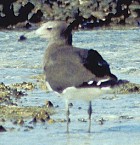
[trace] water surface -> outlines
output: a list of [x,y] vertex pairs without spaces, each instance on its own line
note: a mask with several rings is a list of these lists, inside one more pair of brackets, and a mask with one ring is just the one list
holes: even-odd
[[[16,131],[10,131],[0,134],[0,145],[33,145],[31,144],[40,145],[50,145],[54,144],[61,145],[71,145],[76,143],[78,145],[123,145],[140,145],[140,118],[139,114],[140,106],[140,96],[137,94],[130,94],[126,95],[117,95],[115,98],[114,95],[106,95],[93,101],[92,134],[87,134],[88,122],[81,122],[77,120],[83,118],[87,120],[87,110],[88,104],[81,101],[74,102],[74,105],[71,109],[71,115],[70,134],[65,134],[66,127],[66,123],[43,124],[45,125],[39,124],[33,128],[35,129],[25,132],[23,128]],[[111,70],[121,79],[126,79],[132,82],[140,84],[140,29],[133,29],[129,30],[102,30],[84,31],[74,32],[73,45],[79,47],[89,49],[96,49],[110,65]],[[22,42],[16,41],[23,32],[11,31],[0,31],[0,53],[1,51],[0,60],[0,80],[6,84],[19,83],[24,81],[36,83],[36,79],[32,79],[32,76],[42,74],[42,63],[44,51],[47,46],[47,41],[40,38],[35,38]],[[38,105],[39,106],[43,105],[46,99],[51,100],[55,106],[59,104],[59,108],[56,109],[57,113],[51,117],[55,119],[65,118],[65,104],[63,100],[53,94],[49,94],[42,90],[37,89],[28,93],[28,96],[22,98],[22,103],[19,105],[30,106]],[[106,120],[104,124],[100,125],[99,121],[102,117]],[[82,107],[82,110],[77,108]]]

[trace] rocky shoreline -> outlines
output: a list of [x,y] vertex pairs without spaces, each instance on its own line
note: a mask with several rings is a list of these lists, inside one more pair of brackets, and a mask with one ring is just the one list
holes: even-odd
[[[32,78],[36,79],[35,78],[37,79],[37,83],[27,82],[13,84],[7,85],[3,83],[0,84],[0,128],[0,132],[11,131],[17,130],[16,129],[15,125],[16,126],[20,127],[17,129],[22,129],[23,127],[25,132],[34,128],[34,124],[39,123],[44,123],[46,122],[50,124],[52,123],[59,122],[64,122],[67,120],[63,119],[53,120],[51,117],[51,115],[55,113],[55,108],[59,107],[59,103],[57,106],[53,106],[53,104],[48,100],[45,101],[43,106],[24,106],[24,103],[22,106],[18,104],[19,101],[23,96],[30,97],[28,94],[29,92],[35,89],[41,90],[45,90],[43,89],[46,88],[45,84],[43,80],[43,76],[37,76]],[[122,85],[116,89],[116,94],[131,94],[133,93],[140,94],[140,85],[128,82],[127,83]],[[9,123],[7,122],[11,122],[12,126],[11,124],[8,128],[5,128],[5,124]]]
[[68,22],[69,23],[76,19],[79,21],[79,27],[82,29],[91,29],[95,27],[111,26],[111,27],[120,25],[127,26],[131,26],[133,27],[140,26],[140,1],[138,0],[102,0],[104,1],[98,0],[10,0],[4,1],[6,0],[1,0],[0,3],[0,28],[24,28],[28,29],[39,24],[41,22],[51,20],[63,20]]
[[[11,121],[13,125],[21,125],[25,126],[27,123],[30,127],[30,124],[41,123],[46,122],[50,123],[59,122],[65,122],[65,120],[63,119],[57,120],[53,120],[50,116],[55,113],[55,108],[60,106],[59,105],[59,103],[57,106],[53,106],[53,105],[50,101],[46,100],[42,106],[24,106],[24,104],[22,104],[22,106],[18,104],[19,100],[26,95],[26,97],[31,97],[28,95],[29,91],[33,91],[35,89],[44,90],[45,87],[46,89],[45,83],[43,80],[42,76],[36,76],[37,82],[38,83],[27,82],[19,83],[8,85],[7,85],[3,83],[0,84],[0,124],[1,124],[0,128],[0,132],[5,132],[6,130],[3,125],[7,122]],[[140,94],[140,85],[128,82],[124,84],[117,88],[116,87],[115,93],[118,94],[134,94],[132,93]],[[7,131],[10,130],[9,128]]]

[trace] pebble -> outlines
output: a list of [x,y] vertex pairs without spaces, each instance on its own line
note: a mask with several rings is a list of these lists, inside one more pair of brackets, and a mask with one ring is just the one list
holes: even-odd
[[68,103],[69,107],[73,107],[73,103],[69,103],[69,105]]
[[87,120],[83,118],[79,118],[81,119],[78,119],[78,121],[83,122],[87,122]]
[[102,125],[103,125],[106,120],[102,118],[98,120],[99,124]]
[[78,107],[79,110],[83,109],[81,108],[83,107]]

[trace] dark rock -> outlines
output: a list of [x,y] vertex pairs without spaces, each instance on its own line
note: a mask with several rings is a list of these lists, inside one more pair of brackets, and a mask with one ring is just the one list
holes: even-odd
[[27,29],[30,29],[32,26],[28,21],[24,27]]
[[69,103],[69,107],[73,107],[73,104],[71,103]]
[[30,130],[34,129],[33,126],[27,126],[29,125],[25,126],[26,128]]
[[83,107],[78,107],[79,110],[83,109],[81,108]]
[[23,35],[22,34],[18,40],[19,41],[23,41],[27,39],[27,38]]
[[55,108],[59,108],[59,105],[56,105]]
[[137,21],[137,25],[140,26],[140,21]]
[[[60,0],[41,0],[37,1],[31,0],[27,2],[26,0],[21,1],[15,0],[1,0],[0,3],[1,7],[0,8],[0,27],[7,28],[23,28],[23,27],[29,29],[32,25],[29,23],[38,23],[45,20],[45,21],[50,20],[65,20],[70,23],[71,22],[79,17],[83,18],[82,19],[79,24],[82,29],[91,29],[95,27],[110,26],[122,25],[139,26],[140,20],[139,22],[140,16],[140,7],[139,9],[140,1],[138,0],[113,0],[103,1],[99,0],[93,1],[84,1],[80,2],[72,0],[66,0],[68,1]],[[23,24],[19,27],[19,25],[24,22],[24,26]]]
[[32,121],[29,123],[33,123],[33,124],[37,123],[37,120],[35,116]]
[[18,89],[14,89],[11,91],[11,95],[12,95],[16,98],[21,98],[19,97],[26,95],[21,91],[16,90]]
[[47,108],[53,107],[53,103],[52,102],[47,100],[45,104]]
[[3,8],[2,13],[5,15],[3,16],[0,15],[0,26],[3,27],[7,27],[7,26],[16,24],[17,22],[16,16],[14,14],[13,5],[10,1],[6,1],[3,5]]
[[103,125],[106,120],[105,121],[102,117],[99,121],[99,124],[102,125]]
[[22,8],[19,9],[18,22],[24,22],[24,21],[28,20],[28,16],[30,12],[34,9],[35,6],[30,2],[29,2],[25,5],[20,7]]
[[1,124],[0,127],[0,132],[6,132],[6,130]]
[[28,20],[32,23],[36,23],[40,22],[43,16],[43,12],[40,10],[37,11],[37,12],[33,14],[31,18]]
[[133,10],[137,13],[138,17],[140,17],[140,8],[138,9]]

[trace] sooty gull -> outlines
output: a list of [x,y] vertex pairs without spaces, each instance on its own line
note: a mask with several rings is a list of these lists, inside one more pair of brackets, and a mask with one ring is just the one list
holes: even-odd
[[118,84],[118,80],[116,76],[111,73],[109,65],[97,51],[92,49],[88,50],[79,48],[72,46],[72,30],[73,26],[72,23],[69,25],[62,21],[50,21],[43,24],[40,28],[36,30],[36,34],[48,39],[49,43],[44,56],[44,71],[46,78],[46,82],[47,86],[50,91],[54,91],[58,93],[66,99],[66,105],[67,127],[67,132],[69,132],[69,122],[70,118],[69,117],[70,113],[69,108],[69,100],[79,99],[81,100],[85,100],[89,102],[88,112],[89,118],[89,124],[88,133],[91,129],[91,122],[92,106],[91,101],[95,98],[99,97],[102,94],[106,93]]

